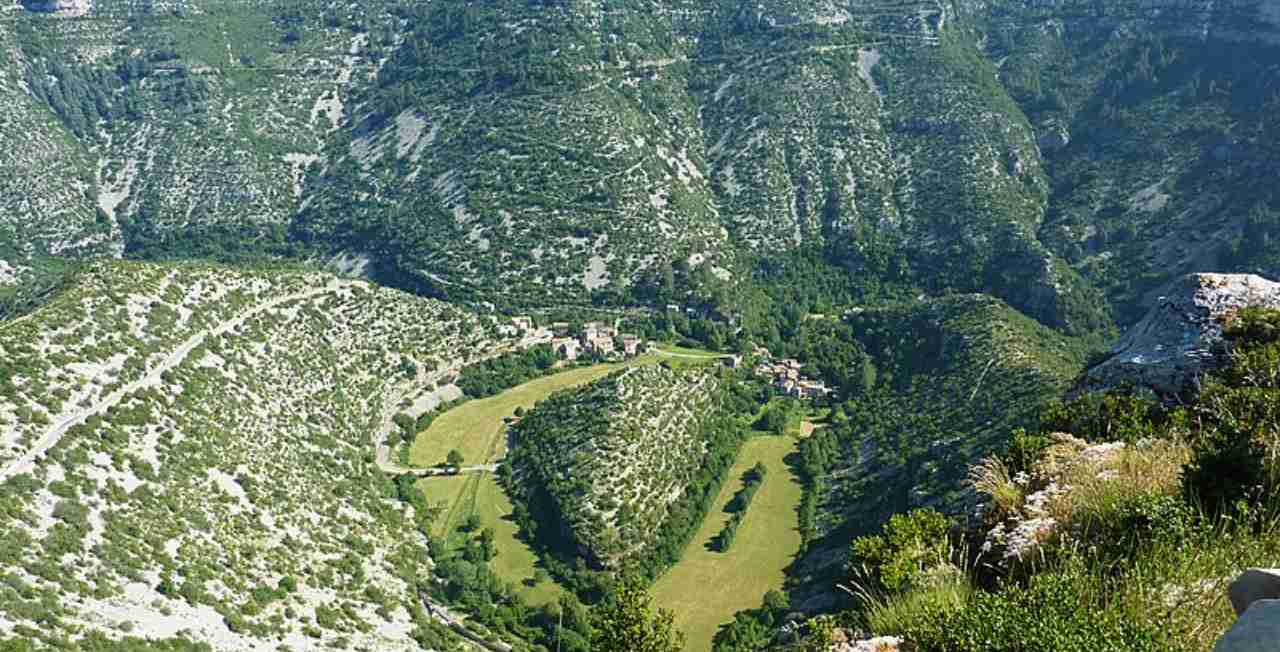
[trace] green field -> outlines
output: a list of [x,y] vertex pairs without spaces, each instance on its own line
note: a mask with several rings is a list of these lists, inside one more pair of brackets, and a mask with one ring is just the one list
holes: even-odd
[[[496,461],[505,455],[504,418],[512,415],[517,406],[527,408],[558,390],[589,383],[629,364],[645,364],[654,362],[651,355],[627,363],[598,365],[566,371],[531,381],[491,397],[469,401],[441,415],[424,431],[418,434],[410,450],[410,463],[419,466],[431,466],[443,463],[449,451],[455,449],[461,451],[468,466]],[[510,517],[513,507],[505,493],[489,473],[422,479],[418,484],[430,504],[444,506],[444,511],[433,526],[433,534],[439,536],[454,535],[458,526],[472,514],[479,515],[483,527],[493,527],[498,555],[491,563],[491,569],[499,576],[518,585],[520,594],[532,604],[538,605],[556,599],[563,590],[551,580],[531,587],[523,582],[533,575],[537,560],[533,551],[517,537],[517,527]]]
[[443,464],[450,450],[456,449],[462,452],[466,466],[496,461],[505,455],[504,417],[512,416],[516,407],[528,408],[558,390],[588,383],[624,366],[620,364],[602,364],[571,370],[537,379],[490,397],[469,401],[437,417],[426,430],[418,434],[410,449],[409,460],[412,466],[429,467]]
[[[784,572],[801,546],[797,508],[802,498],[802,487],[783,459],[795,450],[797,442],[793,437],[760,436],[746,442],[709,514],[685,552],[684,558],[656,582],[652,590],[655,603],[674,612],[676,626],[686,634],[688,652],[708,652],[718,626],[730,621],[736,612],[761,606],[762,597],[769,590],[783,588]],[[727,553],[712,552],[707,546],[729,519],[723,508],[741,486],[741,476],[759,461],[769,470],[765,481],[754,497],[732,546]]]
[[564,590],[551,579],[530,587],[525,581],[533,577],[538,559],[533,550],[517,537],[517,526],[510,518],[513,507],[505,493],[490,474],[472,474],[419,480],[418,486],[432,504],[445,503],[446,510],[432,528],[432,533],[439,537],[454,532],[473,513],[479,516],[483,527],[492,527],[495,531],[495,546],[498,554],[490,563],[490,569],[499,576],[517,585],[519,594],[531,605],[542,605],[558,598]]

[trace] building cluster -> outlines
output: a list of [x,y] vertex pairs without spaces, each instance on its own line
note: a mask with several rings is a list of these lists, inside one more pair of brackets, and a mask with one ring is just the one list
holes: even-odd
[[580,336],[574,337],[570,334],[571,325],[566,322],[555,322],[545,329],[536,329],[530,317],[513,317],[511,326],[522,332],[538,335],[545,334],[556,353],[566,360],[572,361],[584,354],[605,357],[618,354],[628,358],[638,355],[643,352],[645,344],[642,338],[634,334],[620,333],[616,326],[602,322],[591,322],[584,325]]
[[808,378],[802,375],[801,370],[802,366],[799,361],[792,359],[773,361],[765,350],[765,355],[760,356],[761,361],[754,368],[755,375],[772,379],[775,387],[786,395],[802,399],[809,398],[820,398],[832,394],[833,390],[827,387],[823,381]]

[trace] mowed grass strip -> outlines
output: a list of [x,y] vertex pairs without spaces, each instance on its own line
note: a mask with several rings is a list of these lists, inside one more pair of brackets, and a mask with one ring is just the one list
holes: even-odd
[[428,467],[444,464],[450,450],[461,451],[466,465],[477,465],[495,461],[505,455],[506,447],[503,438],[505,425],[503,419],[512,415],[517,407],[529,408],[555,391],[588,383],[622,367],[622,364],[603,364],[566,371],[537,379],[507,390],[495,396],[469,401],[437,417],[427,429],[417,435],[410,449],[410,465]]
[[557,600],[564,591],[552,578],[530,586],[531,580],[538,566],[537,556],[525,542],[517,538],[518,528],[512,516],[513,506],[506,493],[492,476],[486,475],[481,482],[476,500],[476,509],[485,527],[495,528],[497,556],[490,563],[491,570],[497,575],[517,584],[519,593],[529,604],[538,606]]
[[[760,436],[746,442],[709,514],[686,550],[683,559],[658,580],[651,590],[656,604],[674,612],[676,626],[687,635],[687,652],[710,652],[713,638],[719,626],[730,621],[736,612],[761,606],[762,596],[770,590],[782,588],[785,578],[784,572],[801,546],[797,508],[802,498],[802,486],[783,459],[796,449],[797,440],[788,436]],[[710,551],[709,544],[729,519],[723,508],[742,486],[741,477],[758,461],[767,467],[767,477],[755,495],[731,548],[725,553]]]
[[710,359],[719,359],[729,357],[729,354],[715,352],[709,350],[684,347],[672,344],[663,344],[659,343],[654,346],[655,350],[675,355],[707,358]]

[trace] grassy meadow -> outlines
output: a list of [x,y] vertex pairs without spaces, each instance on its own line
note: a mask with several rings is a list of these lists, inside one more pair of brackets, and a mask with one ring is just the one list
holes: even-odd
[[589,383],[621,368],[624,364],[602,364],[589,367],[578,368],[537,379],[490,397],[468,401],[436,418],[426,430],[418,434],[410,449],[409,459],[411,465],[425,467],[443,464],[450,450],[457,449],[462,453],[466,465],[484,464],[498,460],[505,455],[504,418],[512,416],[517,407],[528,408],[556,391]]
[[472,513],[479,517],[483,527],[494,528],[497,555],[489,565],[494,573],[518,585],[520,594],[529,604],[539,605],[556,600],[564,590],[550,578],[531,587],[530,582],[537,566],[537,556],[528,545],[517,537],[518,529],[511,517],[513,507],[506,494],[491,474],[472,474],[424,479],[417,484],[432,504],[445,503],[446,510],[433,526],[433,535],[457,534],[457,529]]
[[[770,590],[782,588],[785,578],[784,572],[801,546],[797,509],[802,497],[802,486],[783,459],[795,450],[796,439],[789,436],[760,436],[746,442],[712,509],[686,550],[683,559],[657,581],[651,590],[656,604],[675,612],[675,625],[687,635],[686,652],[708,652],[717,629],[739,611],[760,606],[763,595]],[[711,551],[709,544],[730,518],[723,508],[741,487],[743,474],[760,461],[768,468],[767,477],[751,503],[735,541],[727,553]]]

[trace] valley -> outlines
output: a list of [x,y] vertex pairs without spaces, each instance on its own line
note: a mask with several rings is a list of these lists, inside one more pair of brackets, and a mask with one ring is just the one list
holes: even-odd
[[[799,426],[784,436],[759,436],[744,443],[702,526],[691,540],[682,558],[657,581],[653,590],[657,603],[679,614],[676,623],[689,637],[691,652],[710,651],[714,631],[741,610],[759,607],[764,593],[782,589],[785,570],[801,547],[798,516],[802,487],[784,458],[797,452],[797,437],[813,428],[806,420],[807,429]],[[533,533],[521,533],[513,518],[513,507],[503,488],[489,474],[477,473],[419,480],[418,486],[428,502],[441,510],[432,527],[432,534],[446,539],[459,536],[458,530],[474,516],[476,528],[493,528],[496,554],[490,566],[495,575],[519,586],[517,593],[532,606],[540,606],[559,597],[564,591],[546,571],[526,541]],[[464,458],[493,463],[505,456],[505,446],[494,447],[516,407],[527,410],[556,391],[587,384],[621,368],[618,364],[603,364],[557,373],[514,387],[492,397],[468,401],[439,415],[415,440],[410,457],[431,465],[444,464],[443,449],[463,451]],[[768,468],[773,479],[761,491],[742,529],[739,541],[728,554],[711,550],[712,540],[729,519],[724,507],[740,487],[740,476],[758,463]],[[706,364],[722,357],[708,352],[661,345],[631,364],[656,364],[664,355]],[[467,451],[487,452],[490,456],[467,458]]]
[[1280,290],[1280,126],[1280,0],[529,0],[363,0],[0,0],[0,650],[82,652],[306,651],[543,652],[1236,652],[1225,633],[1250,623],[1229,583],[1248,566],[1280,566]]

